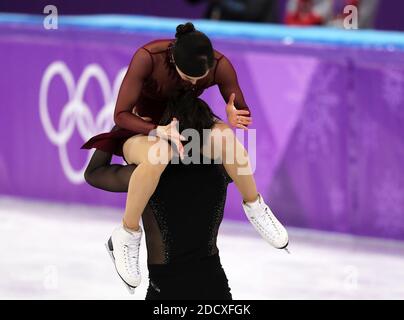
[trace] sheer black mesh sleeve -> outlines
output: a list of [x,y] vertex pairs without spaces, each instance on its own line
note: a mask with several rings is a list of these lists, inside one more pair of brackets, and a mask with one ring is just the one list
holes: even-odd
[[246,102],[245,102],[243,94],[239,84],[236,72],[233,66],[229,60],[223,55],[218,62],[218,65],[215,74],[215,80],[217,83],[222,96],[225,101],[228,102],[229,98],[232,93],[235,93],[235,107],[240,110],[240,109],[250,111],[250,110]]
[[[96,150],[93,155],[85,171],[84,176],[87,183],[96,188],[112,192],[127,192],[130,178],[133,171],[136,167],[136,165],[129,165],[111,164],[112,154],[100,150]],[[113,131],[117,129],[116,125],[111,131]]]
[[156,125],[146,121],[131,112],[136,105],[136,103],[142,91],[143,83],[153,69],[153,62],[151,56],[144,48],[140,48],[133,57],[121,85],[117,99],[114,114],[114,120],[117,125],[122,128],[147,135],[152,130],[156,128]]

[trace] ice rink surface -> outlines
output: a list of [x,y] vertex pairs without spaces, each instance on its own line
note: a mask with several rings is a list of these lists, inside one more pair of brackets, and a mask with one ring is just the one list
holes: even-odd
[[[147,287],[146,251],[143,238],[141,254],[142,283],[133,296],[129,294],[116,273],[104,246],[105,241],[115,226],[120,223],[122,210],[100,207],[60,204],[0,196],[0,246],[2,254],[0,261],[0,299],[144,299]],[[227,274],[234,299],[404,299],[404,243],[298,229],[289,228],[291,256],[283,250],[273,249],[256,235],[249,223],[236,223],[224,222],[219,232],[218,244],[223,266]]]

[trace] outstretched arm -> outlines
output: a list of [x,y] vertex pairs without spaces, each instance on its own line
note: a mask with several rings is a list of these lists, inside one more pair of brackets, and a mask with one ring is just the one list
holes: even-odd
[[229,122],[234,127],[247,129],[245,128],[252,123],[251,113],[244,99],[243,94],[239,85],[236,72],[230,61],[223,55],[218,62],[218,63],[215,75],[215,80],[224,99],[227,103],[226,110]]
[[120,88],[114,112],[114,122],[121,128],[137,132],[146,135],[152,130],[156,128],[157,126],[150,122],[145,121],[140,117],[136,115],[132,112],[137,102],[142,90],[143,84],[152,71],[153,65],[152,59],[148,51],[141,47],[134,55],[129,66]]

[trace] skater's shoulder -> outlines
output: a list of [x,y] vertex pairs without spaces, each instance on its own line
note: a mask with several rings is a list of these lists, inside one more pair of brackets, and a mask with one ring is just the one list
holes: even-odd
[[220,61],[224,56],[225,58],[225,55],[219,51],[215,49],[214,50],[214,56],[215,60]]
[[174,41],[174,39],[158,39],[147,43],[140,48],[142,48],[149,52],[150,54],[154,54],[165,53],[169,47],[173,45]]

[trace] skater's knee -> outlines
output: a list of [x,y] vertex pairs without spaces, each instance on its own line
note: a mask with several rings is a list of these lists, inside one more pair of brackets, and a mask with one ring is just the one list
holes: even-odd
[[143,172],[145,176],[145,178],[156,177],[157,177],[161,176],[167,165],[167,164],[160,163],[154,164],[149,162],[145,162],[140,165],[139,166]]
[[93,170],[90,170],[87,168],[84,173],[84,178],[85,180],[89,185],[94,186],[95,182],[94,184],[94,177]]
[[97,188],[101,188],[102,189],[100,186],[100,177],[101,174],[99,169],[102,167],[96,167],[96,168],[88,166],[85,171],[84,174],[84,178],[87,183],[92,186]]
[[227,145],[234,144],[236,140],[236,138],[233,131],[228,125],[223,123],[219,123],[214,126],[211,133],[211,141],[219,147],[224,147]]
[[173,156],[172,148],[170,144],[165,140],[158,137],[136,136],[127,140],[123,146],[123,153],[127,162],[130,164],[140,164],[144,163],[159,164],[168,164],[171,160]]
[[172,160],[174,153],[172,147],[168,141],[159,138],[155,143],[151,145],[148,151],[147,155],[147,159],[145,159],[145,163],[147,163],[151,165],[157,165],[164,166],[164,167]]
[[229,152],[233,156],[234,151],[238,145],[237,139],[232,129],[228,125],[223,123],[219,123],[214,126],[211,132],[210,139],[210,143],[211,149],[214,153],[214,158],[220,157],[221,158],[227,158]]

